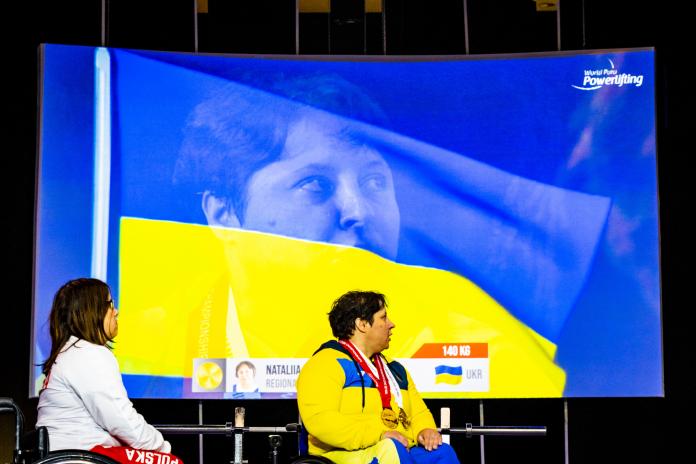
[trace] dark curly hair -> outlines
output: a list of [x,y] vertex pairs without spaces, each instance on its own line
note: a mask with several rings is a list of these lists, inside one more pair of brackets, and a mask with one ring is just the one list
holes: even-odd
[[335,300],[329,313],[329,320],[333,335],[340,340],[348,339],[353,335],[355,328],[355,322],[357,318],[367,321],[372,324],[374,320],[374,314],[387,307],[386,297],[383,294],[371,291],[349,291]]

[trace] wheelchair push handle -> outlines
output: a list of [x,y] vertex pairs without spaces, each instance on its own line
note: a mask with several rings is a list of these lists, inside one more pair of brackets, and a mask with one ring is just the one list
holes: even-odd
[[21,410],[15,402],[10,398],[0,397],[0,413],[11,412],[15,414],[15,446],[14,450],[16,454],[21,452],[21,438],[24,432],[24,416]]

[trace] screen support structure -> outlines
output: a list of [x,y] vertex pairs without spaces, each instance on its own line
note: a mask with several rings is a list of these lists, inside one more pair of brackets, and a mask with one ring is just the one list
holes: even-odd
[[465,50],[465,54],[468,55],[470,54],[469,35],[468,12],[468,0],[463,0],[463,18],[464,32]]
[[[199,464],[204,464],[203,443],[203,435],[202,433],[198,435],[198,444]],[[199,399],[198,404],[198,421],[199,425],[204,425],[203,418],[203,401]]]
[[[486,436],[482,435],[479,437],[480,441],[480,458],[481,464],[485,464],[485,437]],[[479,400],[479,421],[481,426],[484,426],[484,407],[483,400]]]
[[299,6],[300,0],[295,0],[295,9],[294,13],[295,31],[294,42],[295,48],[295,55],[299,55]]
[[569,464],[569,424],[568,405],[568,401],[564,399],[563,403],[564,413],[564,463]]
[[107,16],[107,0],[101,0],[100,31],[101,34],[100,39],[100,43],[104,48],[107,44],[106,30]]
[[199,40],[199,34],[198,11],[198,0],[193,0],[193,13],[194,35],[194,52],[198,54]]

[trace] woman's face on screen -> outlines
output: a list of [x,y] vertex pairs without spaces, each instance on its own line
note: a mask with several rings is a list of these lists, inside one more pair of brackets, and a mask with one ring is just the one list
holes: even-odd
[[254,374],[253,370],[249,367],[245,365],[241,365],[237,370],[236,374],[238,378],[240,384],[247,386],[253,384],[254,380]]
[[350,138],[341,124],[329,119],[301,119],[290,128],[284,152],[278,161],[269,164],[254,173],[247,185],[246,202],[242,223],[243,228],[293,237],[364,248],[391,259],[396,257],[399,236],[400,218],[391,171],[381,154],[373,148],[356,142]]

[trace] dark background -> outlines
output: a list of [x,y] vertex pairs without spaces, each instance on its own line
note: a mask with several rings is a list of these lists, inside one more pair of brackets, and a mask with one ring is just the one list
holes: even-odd
[[[3,19],[5,34],[3,77],[2,197],[7,207],[2,224],[6,255],[2,284],[4,317],[0,321],[0,396],[15,398],[27,417],[27,427],[34,426],[36,399],[28,399],[30,317],[32,298],[34,206],[36,160],[38,44],[53,43],[176,51],[267,54],[384,54],[392,55],[441,54],[487,54],[637,47],[656,47],[659,194],[660,198],[663,324],[666,398],[568,398],[569,462],[662,462],[676,455],[687,461],[694,412],[694,354],[690,314],[694,307],[687,288],[691,243],[687,241],[692,186],[687,135],[691,121],[690,67],[693,26],[681,4],[627,0],[559,0],[560,12],[538,11],[534,0],[385,0],[384,12],[366,12],[361,0],[330,0],[331,12],[299,13],[296,20],[296,0],[218,0],[198,1],[203,8],[195,15],[195,0],[28,0],[4,4]],[[549,433],[544,438],[490,437],[485,440],[486,463],[520,462],[555,463],[564,462],[564,399],[532,400],[483,400],[487,425],[546,425]],[[221,424],[233,420],[234,406],[247,408],[247,426],[280,426],[298,419],[295,401],[250,401],[212,400],[203,402],[204,423]],[[198,400],[133,400],[137,409],[152,423],[197,423],[199,411]],[[452,425],[479,424],[480,403],[476,400],[428,401],[438,421],[441,406],[452,408]],[[221,436],[205,437],[205,463],[230,462],[233,441]],[[267,434],[249,434],[245,440],[246,457],[252,464],[268,462]],[[170,436],[175,452],[188,464],[198,463],[198,437]],[[462,462],[482,462],[479,438],[452,437]],[[0,417],[0,463],[10,462],[14,437],[12,416]],[[296,452],[294,434],[284,434],[281,463]],[[102,31],[102,12],[107,26]]]

